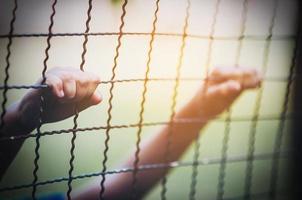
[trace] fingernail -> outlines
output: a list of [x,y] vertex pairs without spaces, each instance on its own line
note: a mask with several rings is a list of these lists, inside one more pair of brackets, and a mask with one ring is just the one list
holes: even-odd
[[64,91],[62,89],[59,93],[59,97],[62,98],[64,97]]
[[97,92],[92,96],[91,101],[92,105],[96,105],[100,103],[101,101],[102,103],[102,95]]
[[232,85],[232,89],[236,90],[237,91],[241,90],[241,84],[236,82],[235,81]]
[[103,100],[103,97],[101,93],[99,92],[97,92],[97,96],[100,102],[101,101]]

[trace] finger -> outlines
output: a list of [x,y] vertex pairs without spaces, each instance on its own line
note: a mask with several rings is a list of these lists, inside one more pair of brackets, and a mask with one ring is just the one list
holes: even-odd
[[253,68],[249,68],[229,67],[217,67],[211,72],[210,79],[211,79],[217,83],[220,83],[229,80],[235,80],[240,82],[243,88],[248,88],[246,89],[258,87],[261,83],[262,78],[261,73],[257,70]]
[[64,89],[65,98],[69,99],[69,100],[74,98],[76,94],[76,81],[74,79],[70,78],[71,79],[67,79],[63,80],[63,91]]
[[88,96],[87,94],[89,90],[89,85],[90,85],[89,81],[90,81],[88,77],[82,72],[78,73],[77,73],[76,77],[75,75],[76,87],[76,94],[74,98],[75,101],[80,101]]
[[229,79],[233,79],[236,80],[241,79],[242,75],[242,70],[241,68],[231,67],[215,67],[211,72],[209,78],[211,80],[219,83]]
[[209,88],[207,92],[207,96],[217,98],[223,98],[225,102],[230,101],[232,101],[241,93],[242,89],[241,85],[238,81],[230,80],[219,84],[218,84]]
[[87,73],[87,77],[89,77],[89,81],[90,79],[89,84],[87,90],[87,95],[89,96],[93,95],[93,94],[95,91],[97,87],[100,82],[101,81],[99,77],[94,74],[86,72]]
[[82,70],[79,74],[81,77],[80,81],[81,80],[83,82],[82,86],[83,84],[86,88],[87,94],[85,95],[90,96],[94,93],[94,92],[96,89],[98,85],[101,81],[99,77],[94,74],[90,72],[82,72]]
[[55,72],[58,73],[62,73],[62,71],[65,73],[69,74],[71,73],[75,75],[78,75],[82,77],[89,77],[89,82],[94,82],[98,84],[99,84],[101,80],[100,79],[98,76],[93,73],[84,71],[81,70],[73,67],[65,67],[63,68],[59,68],[59,70]]
[[99,77],[93,74],[88,72],[85,72],[79,71],[76,76],[77,88],[75,100],[79,101],[85,98],[91,97],[95,91],[100,81]]
[[77,105],[80,107],[78,107],[80,111],[82,111],[86,109],[91,106],[96,105],[102,102],[102,96],[99,91],[96,90],[90,97],[85,99],[79,104]]
[[102,103],[103,98],[101,94],[98,90],[95,90],[95,91],[91,97],[89,99],[91,100],[89,100],[91,104],[92,105],[96,105],[100,103],[101,101]]
[[222,83],[216,84],[201,90],[197,97],[197,108],[200,108],[200,112],[202,116],[208,119],[212,118],[212,117],[216,116],[224,111],[229,108],[234,101],[240,94],[242,90],[241,85],[238,81],[230,80],[227,81]]
[[46,81],[45,83],[50,87],[54,95],[59,98],[63,98],[65,94],[64,93],[63,88],[63,84],[62,80],[58,77],[53,75],[49,75],[48,77],[47,75]]
[[251,70],[245,73],[245,77],[243,83],[242,82],[242,87],[246,89],[250,89],[255,88],[260,86],[262,81],[262,77],[261,73],[257,70],[249,69]]

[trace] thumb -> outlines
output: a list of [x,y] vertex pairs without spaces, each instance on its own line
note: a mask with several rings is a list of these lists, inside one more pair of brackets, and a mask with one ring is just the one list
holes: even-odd
[[230,80],[225,82],[218,84],[209,87],[206,93],[206,100],[208,103],[212,108],[213,112],[215,115],[219,114],[224,111],[224,110],[229,108],[234,101],[240,94],[242,90],[241,84],[237,81],[233,80]]
[[84,110],[91,106],[96,105],[102,102],[103,99],[101,93],[97,90],[94,91],[94,92],[89,98],[85,99],[78,104],[79,108],[80,111]]
[[96,105],[100,103],[101,103],[101,102],[103,99],[101,93],[97,90],[95,90],[95,91],[91,97],[90,97],[88,101],[89,101],[91,105]]
[[242,89],[241,84],[237,81],[233,80],[229,80],[220,84],[214,85],[208,88],[207,95],[209,97],[222,98],[226,100],[229,99],[229,100],[234,99],[241,93]]

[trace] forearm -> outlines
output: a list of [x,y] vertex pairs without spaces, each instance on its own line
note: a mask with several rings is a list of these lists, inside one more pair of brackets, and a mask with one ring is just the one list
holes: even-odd
[[[200,130],[207,122],[206,118],[203,118],[203,122],[198,121],[194,122],[183,121],[181,120],[199,119],[201,120],[199,112],[193,104],[195,104],[194,98],[193,100],[178,112],[175,116],[171,123],[165,126],[156,134],[149,140],[142,144],[142,149],[140,153],[140,165],[149,164],[170,162],[177,161],[182,155],[185,151],[190,145],[193,140],[197,137]],[[133,158],[127,162],[127,166],[132,166],[133,162]],[[170,140],[170,145],[168,148],[168,140]],[[168,152],[166,151],[169,147]]]
[[[237,67],[233,68],[217,68],[211,72],[207,80],[206,84],[202,84],[201,88],[197,92],[197,93],[185,107],[177,113],[170,124],[164,127],[148,141],[141,145],[139,165],[153,164],[170,162],[178,160],[192,142],[197,137],[200,130],[205,126],[206,122],[220,114],[228,108],[241,93],[244,90],[259,87],[261,80],[261,76],[256,70],[250,69],[243,69]],[[122,174],[107,175],[105,187],[106,185],[105,199],[131,199],[133,173],[120,173]],[[141,198],[159,181],[165,176],[169,169],[156,169],[140,171],[136,174],[137,182],[136,187],[137,197]],[[77,195],[78,199],[98,199],[100,187],[100,180],[96,180],[90,187],[85,189]],[[199,123],[176,123],[181,119],[189,119],[191,118],[200,119]],[[133,167],[134,159],[133,155],[126,163],[123,167]],[[168,143],[170,139],[169,153],[168,157],[166,156]]]
[[[179,160],[180,158],[197,136],[201,129],[205,124],[205,122],[201,123],[182,123],[181,119],[199,118],[199,112],[197,108],[196,110],[196,105],[191,105],[196,103],[195,99],[191,99],[193,100],[188,104],[175,115],[174,122],[164,127],[152,138],[142,145],[142,149],[140,153],[140,160],[139,165],[162,163],[171,162]],[[137,191],[138,197],[142,197],[145,194],[167,174],[170,168],[161,168],[163,169],[150,170],[142,171],[137,174]],[[125,180],[118,184],[118,191],[122,190],[125,197],[131,190],[132,185],[130,184],[132,180],[132,174],[127,174],[124,178]],[[133,158],[127,162],[127,166],[133,167]],[[110,188],[109,191],[114,195],[115,185],[112,190]],[[168,148],[168,140],[170,140],[170,145]],[[167,148],[170,150],[167,153]],[[115,184],[113,181],[111,185]],[[108,196],[110,197],[110,193]]]
[[[31,132],[31,130],[26,128],[22,125],[18,107],[19,103],[15,103],[9,107],[8,108],[3,120],[4,126],[2,130],[0,132],[0,139],[3,138],[8,138],[13,136],[17,136],[21,134],[27,134]],[[24,141],[24,140],[19,139],[17,140],[0,140],[0,164],[1,162],[0,169],[0,180],[15,157],[22,145]]]
[[[53,68],[46,73],[45,84],[49,85],[47,89],[30,89],[26,94],[19,102],[12,105],[8,108],[3,120],[4,126],[2,130],[0,130],[0,179],[5,172],[23,144],[24,140],[20,139],[12,140],[1,140],[1,138],[28,134],[33,130],[38,127],[41,120],[43,123],[50,123],[60,121],[72,116],[75,114],[75,107],[76,105],[79,112],[91,106],[99,104],[102,100],[101,96],[96,90],[96,88],[100,82],[99,77],[91,73],[72,68]],[[37,84],[41,84],[43,79],[39,79]],[[41,110],[43,107],[43,113]],[[43,97],[43,102],[41,97]]]
[[[195,104],[196,102],[194,98],[193,100],[177,113],[174,118],[175,122],[162,128],[158,133],[141,145],[141,151],[139,155],[140,158],[139,165],[154,164],[160,163],[161,164],[178,160],[194,140],[197,136],[201,128],[205,125],[206,121],[202,123],[179,123],[179,119],[197,118],[200,116]],[[111,175],[107,176],[106,182],[105,187],[106,185],[105,198],[108,199],[118,199],[122,197],[124,199],[131,199],[133,175],[132,173],[122,173],[124,174]],[[139,171],[137,174],[137,193],[138,197],[142,197],[168,173],[169,168],[160,168],[162,169]],[[100,188],[99,183],[93,183],[93,185],[89,187],[88,191],[83,192],[77,197],[81,199],[87,198],[92,199],[97,199],[98,197]],[[134,156],[133,156],[122,166],[133,168]],[[168,161],[166,157],[167,149],[167,143],[169,136],[171,140]]]

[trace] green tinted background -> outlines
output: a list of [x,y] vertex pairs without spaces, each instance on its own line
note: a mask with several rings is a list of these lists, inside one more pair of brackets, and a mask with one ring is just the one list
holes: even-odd
[[[41,76],[47,37],[13,38],[9,84],[32,84]],[[41,142],[38,178],[42,181],[68,176],[70,153],[70,142],[72,135],[68,134],[42,136]],[[122,39],[122,44],[116,74],[118,79],[144,78],[150,36],[125,35]],[[101,171],[104,150],[105,130],[95,131],[79,132],[76,141],[74,175],[77,175]],[[131,124],[138,123],[143,82],[115,83],[112,116],[112,125]],[[181,37],[156,35],[150,70],[150,78],[174,78],[181,42]],[[111,76],[117,36],[90,36],[84,69],[96,73],[104,80],[109,80]],[[51,8],[51,1],[26,0],[20,1],[15,26],[15,33],[47,33]],[[144,122],[168,121],[170,114],[171,99],[174,85],[173,81],[149,82],[145,107]],[[84,32],[88,1],[62,0],[58,2],[53,33]],[[31,138],[26,140],[15,160],[0,183],[0,187],[31,183],[33,178],[35,138]],[[49,69],[58,66],[68,66],[79,68],[81,59],[83,36],[74,37],[55,37],[51,39]],[[266,76],[278,79],[288,77],[295,40],[291,37],[280,37],[272,39]],[[137,127],[110,130],[108,170],[119,169],[119,164],[135,151]],[[209,43],[207,38],[197,38],[187,37],[181,77],[203,78]],[[121,12],[121,3],[108,1],[93,1],[91,32],[118,32]],[[151,32],[155,6],[155,2],[134,0],[129,2],[125,19],[125,32]],[[160,5],[157,32],[166,33],[182,33],[185,15],[186,1],[161,0]],[[250,0],[245,35],[262,36],[267,35],[273,8],[273,0]],[[242,0],[222,0],[218,16],[215,36],[238,36],[240,29]],[[192,0],[189,23],[188,33],[206,36],[210,33],[216,0]],[[259,116],[279,116],[281,112],[287,81],[267,81],[263,83],[264,90]],[[201,159],[219,158],[221,155],[222,141],[225,125],[221,120],[210,123],[202,132],[200,154]],[[192,167],[180,167],[172,170],[168,178],[167,199],[187,199],[190,191]],[[197,199],[215,199],[217,191],[219,164],[198,166]],[[283,36],[291,36],[295,34],[295,18],[297,11],[297,1],[280,0],[274,31],[274,35]],[[109,85],[100,85],[98,89],[102,92],[104,100],[102,104],[89,108],[81,113],[78,121],[79,127],[106,126],[109,92]],[[280,119],[270,120],[259,120],[257,126],[255,154],[272,153]],[[228,153],[229,157],[247,154],[248,146],[248,135],[251,128],[251,121],[233,121],[231,125],[231,129]],[[244,188],[246,161],[227,164],[226,172],[225,197],[243,196]],[[257,40],[244,39],[240,60],[240,66],[262,69],[265,37]],[[210,66],[232,66],[235,62],[236,49],[239,41],[235,40],[214,40]],[[254,161],[254,168],[252,182],[252,193],[268,192],[272,159]],[[254,109],[257,91],[244,92],[232,108],[232,117],[251,117]],[[200,85],[199,81],[181,81],[177,101],[178,109],[188,101]],[[0,14],[1,34],[7,34],[13,6],[11,1],[1,0]],[[38,194],[67,191],[67,181],[38,187]],[[73,128],[72,118],[57,123],[44,125],[42,131],[48,131]],[[0,38],[0,76],[3,83],[7,40],[6,38]],[[0,193],[1,200],[31,195],[31,188]],[[279,190],[285,189],[286,183],[288,159],[280,159],[280,167]],[[290,150],[289,141],[290,121],[286,119],[282,150]],[[9,104],[20,99],[27,90],[8,90]],[[160,129],[160,126],[143,127],[142,139],[146,140]],[[160,186],[156,186],[145,199],[160,199]],[[183,161],[193,161],[193,145],[183,157]],[[88,178],[73,181],[74,188],[92,180]]]

